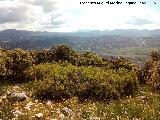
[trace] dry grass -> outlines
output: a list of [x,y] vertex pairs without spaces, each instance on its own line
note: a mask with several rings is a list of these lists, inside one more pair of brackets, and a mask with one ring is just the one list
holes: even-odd
[[[112,101],[109,103],[104,103],[89,101],[83,102],[79,102],[77,98],[75,97],[61,102],[45,101],[40,101],[33,98],[32,97],[32,93],[26,87],[26,85],[5,85],[1,87],[0,108],[0,118],[3,120],[92,120],[96,119],[105,120],[156,120],[160,119],[160,97],[158,93],[154,93],[149,91],[146,87],[143,88],[133,97],[130,96],[125,98],[118,101]],[[25,101],[12,103],[6,98],[7,92],[15,92],[19,93],[25,91],[28,97]]]

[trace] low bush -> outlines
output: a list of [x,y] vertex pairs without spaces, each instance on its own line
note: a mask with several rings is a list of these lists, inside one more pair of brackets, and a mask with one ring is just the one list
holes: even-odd
[[34,96],[35,96],[41,99],[52,99],[56,100],[65,99],[75,96],[79,97],[79,99],[83,100],[90,99],[98,101],[104,101],[112,99],[118,99],[118,98],[134,94],[134,93],[137,88],[137,79],[136,75],[134,71],[129,71],[126,69],[119,69],[118,71],[111,69],[105,70],[101,68],[95,67],[86,67],[82,66],[80,67],[74,66],[70,64],[66,65],[62,64],[52,64],[48,63],[46,64],[42,64],[34,66],[27,70],[25,73],[28,78],[28,79],[33,80],[35,84],[33,90]]
[[31,52],[25,51],[24,51],[21,49],[13,49],[15,50],[6,51],[5,53],[5,57],[2,58],[3,64],[4,65],[0,67],[3,67],[4,71],[3,72],[4,77],[11,82],[24,82],[25,78],[24,72],[26,69],[34,64],[34,59],[30,53]]
[[58,62],[61,61],[67,61],[73,65],[78,66],[95,66],[99,67],[106,66],[107,62],[103,60],[103,58],[93,53],[89,52],[80,53],[75,51],[70,47],[66,45],[58,45],[56,46],[52,46],[50,49],[46,50],[38,50],[34,51],[35,55],[35,63],[37,64],[50,62],[50,63],[54,61]]
[[52,46],[47,52],[48,60],[49,62],[54,61],[58,62],[60,60],[64,61],[65,60],[70,61],[68,62],[73,62],[74,58],[76,54],[76,52],[70,47],[66,45],[59,45],[55,46]]
[[5,55],[5,53],[1,48],[0,50],[0,80],[3,80],[6,72],[4,59]]
[[101,67],[106,65],[106,63],[107,62],[103,61],[102,57],[99,56],[93,53],[89,52],[85,52],[81,54],[79,54],[77,61],[77,65],[80,66],[90,66]]
[[113,63],[112,64],[111,68],[114,69],[118,70],[119,69],[124,68],[128,70],[134,70],[135,68],[135,64],[131,63],[132,62],[124,58],[120,57],[121,58],[117,58],[109,60],[111,62],[109,63]]
[[160,51],[155,51],[151,53],[150,58],[151,59],[148,59],[146,63],[145,62],[143,69],[142,67],[141,75],[141,79],[139,78],[141,81],[142,82],[145,84],[146,84],[150,85],[153,89],[158,90],[160,90]]
[[158,90],[160,90],[160,61],[156,61],[150,60],[152,61],[147,62],[145,68],[143,70],[143,74],[144,78],[143,78],[146,84],[150,85],[153,89]]

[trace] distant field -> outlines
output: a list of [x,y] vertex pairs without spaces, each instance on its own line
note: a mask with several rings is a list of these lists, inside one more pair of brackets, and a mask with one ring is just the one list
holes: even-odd
[[156,50],[160,50],[160,48],[156,47],[158,48],[139,47],[133,47],[129,48],[125,48],[112,50],[104,50],[96,52],[99,53],[103,55],[116,56],[122,56],[130,59],[131,60],[136,61],[134,62],[141,61],[139,62],[144,62],[148,56],[149,56],[151,52]]

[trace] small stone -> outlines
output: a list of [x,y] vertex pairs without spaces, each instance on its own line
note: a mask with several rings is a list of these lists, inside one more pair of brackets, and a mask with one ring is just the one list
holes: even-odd
[[31,109],[34,104],[35,103],[29,102],[24,108],[27,110],[31,110]]
[[72,114],[72,110],[66,107],[65,106],[62,110],[62,113],[66,116],[71,115]]
[[21,88],[17,85],[16,84],[13,88],[13,89],[17,90],[15,89],[19,89]]
[[17,109],[18,110],[13,110],[12,112],[13,116],[17,118],[18,117],[23,114],[22,112]]
[[34,115],[38,118],[42,118],[44,114],[43,113],[39,113]]
[[140,99],[144,101],[148,101],[148,98],[145,96],[139,96],[139,100]]
[[51,101],[47,101],[46,104],[47,106],[51,106],[52,104],[52,102]]
[[7,99],[11,102],[14,102],[19,101],[17,102],[22,101],[23,101],[27,99],[27,97],[25,93],[26,92],[21,92],[23,93],[11,93],[7,95]]

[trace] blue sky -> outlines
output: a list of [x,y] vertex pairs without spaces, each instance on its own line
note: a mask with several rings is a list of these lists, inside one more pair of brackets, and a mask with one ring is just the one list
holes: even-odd
[[[80,4],[80,2],[85,2],[85,1],[89,2],[94,1],[98,2],[100,1],[107,2],[108,0],[69,0],[0,0],[0,30],[9,29],[18,29],[38,31],[45,31],[64,32],[68,32],[86,29],[97,30],[103,30],[107,29],[111,30],[116,29],[160,29],[160,0],[142,0],[147,3],[144,5],[140,4],[141,0],[128,0],[131,2],[138,2],[134,5],[130,5],[126,4],[126,0],[118,0],[124,4],[119,5],[108,5],[106,4],[102,5]],[[154,4],[155,1],[158,4]],[[117,1],[115,0],[109,0],[112,1]]]

